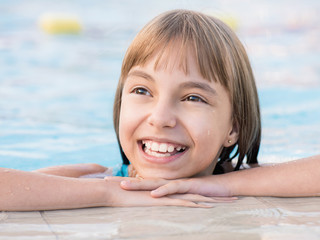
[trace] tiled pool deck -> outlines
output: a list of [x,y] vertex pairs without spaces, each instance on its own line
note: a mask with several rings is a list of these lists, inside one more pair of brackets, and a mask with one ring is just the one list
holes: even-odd
[[243,197],[232,203],[219,203],[212,209],[202,209],[178,207],[145,207],[123,208],[96,208],[69,210],[25,212],[0,212],[0,239],[100,239],[184,239],[243,239],[247,240],[256,239],[301,239],[316,240],[320,239],[320,198],[289,198]]

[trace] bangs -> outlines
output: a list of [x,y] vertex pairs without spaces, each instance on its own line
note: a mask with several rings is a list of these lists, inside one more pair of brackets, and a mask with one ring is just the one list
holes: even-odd
[[179,14],[175,13],[163,16],[161,15],[144,27],[136,37],[127,51],[122,69],[122,81],[124,81],[132,67],[145,65],[151,59],[156,56],[155,69],[162,67],[167,68],[169,59],[172,58],[172,52],[178,53],[174,56],[175,66],[179,67],[187,76],[189,69],[187,58],[191,53],[195,58],[198,70],[202,77],[210,81],[220,82],[228,91],[229,89],[230,71],[231,57],[222,35],[218,25],[216,25],[216,19],[204,18],[199,15],[184,14],[180,12]]
[[[154,56],[156,56],[154,67],[155,70],[158,70],[160,68],[167,69],[169,64],[170,59],[174,63],[170,65],[172,69],[176,67],[181,70],[187,75],[189,74],[189,69],[188,64],[187,57],[192,49],[188,48],[187,44],[179,40],[173,39],[167,44],[163,44],[158,48],[160,49],[156,50]],[[175,55],[172,54],[175,53]]]

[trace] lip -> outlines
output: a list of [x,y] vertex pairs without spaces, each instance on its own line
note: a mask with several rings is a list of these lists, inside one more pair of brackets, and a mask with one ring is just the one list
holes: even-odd
[[137,141],[139,142],[137,142],[139,150],[144,159],[148,162],[159,164],[164,164],[176,161],[182,157],[189,149],[185,144],[181,144],[164,139],[157,139],[145,138],[144,140],[149,140],[158,142],[163,143],[167,143],[176,146],[186,146],[186,149],[182,152],[177,153],[171,156],[164,157],[160,157],[152,156],[146,153],[143,149],[143,147],[142,140]]

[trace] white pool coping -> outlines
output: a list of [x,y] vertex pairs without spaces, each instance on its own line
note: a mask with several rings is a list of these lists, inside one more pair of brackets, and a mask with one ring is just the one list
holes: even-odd
[[114,208],[109,207],[50,211],[18,212],[0,212],[0,239],[69,239],[158,239],[193,239],[238,239],[242,240],[261,239],[291,239],[301,239],[316,240],[320,239],[320,198],[282,198],[260,197],[243,197],[232,203],[217,203],[214,208],[206,209],[179,207],[148,207]]

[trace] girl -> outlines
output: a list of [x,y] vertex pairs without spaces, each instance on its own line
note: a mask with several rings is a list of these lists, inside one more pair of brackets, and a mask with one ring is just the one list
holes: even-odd
[[261,129],[259,103],[254,79],[247,55],[237,36],[223,23],[217,19],[199,13],[183,10],[177,10],[160,15],[143,28],[133,41],[126,54],[124,59],[114,105],[114,125],[122,155],[124,164],[128,165],[129,161],[138,174],[144,178],[157,176],[168,179],[175,179],[189,176],[209,175],[223,172],[223,165],[238,156],[235,170],[239,169],[245,157],[248,163],[256,164],[260,143]]
[[[122,176],[149,178],[154,177],[169,179],[206,176],[232,169],[231,160],[238,157],[234,169],[239,170],[245,157],[248,164],[256,164],[260,143],[261,130],[259,104],[255,82],[246,52],[236,35],[223,23],[217,19],[200,13],[184,10],[175,10],[156,17],[140,31],[129,47],[124,59],[114,105],[114,124],[123,160],[123,165],[120,172]],[[195,202],[230,201],[230,199],[215,199],[194,195],[173,196],[157,199],[151,197],[148,191],[132,192],[121,189],[118,182],[95,179],[73,178],[105,170],[102,166],[88,165],[77,165],[42,169],[34,173],[28,173],[10,170],[6,177],[2,174],[3,181],[7,181],[7,185],[1,194],[7,196],[1,200],[2,209],[11,210],[31,210],[99,206],[169,205],[198,206]],[[15,187],[19,178],[20,187]]]

